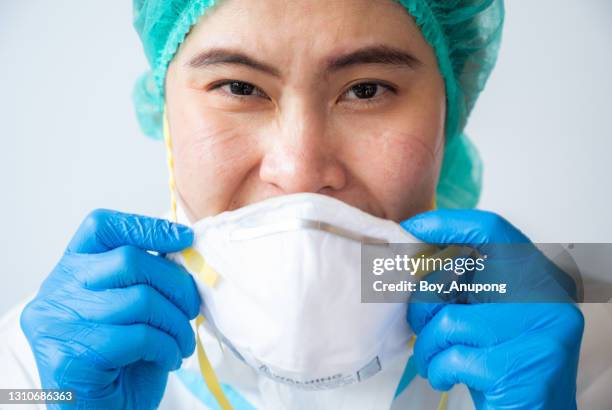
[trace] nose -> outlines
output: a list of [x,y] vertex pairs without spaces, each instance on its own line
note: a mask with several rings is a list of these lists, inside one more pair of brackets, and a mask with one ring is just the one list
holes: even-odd
[[263,156],[260,169],[260,178],[265,182],[273,185],[285,194],[302,192],[325,193],[340,190],[345,186],[347,179],[346,170],[338,156],[341,148],[341,140],[328,133],[326,116],[325,112],[315,107],[313,109],[301,108],[296,108],[280,118],[275,134],[269,136]]

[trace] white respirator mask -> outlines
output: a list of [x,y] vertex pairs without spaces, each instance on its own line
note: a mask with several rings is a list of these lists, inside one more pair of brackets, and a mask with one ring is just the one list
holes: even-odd
[[422,243],[393,221],[378,218],[331,197],[317,194],[300,193],[270,199],[232,211],[225,212],[190,224],[183,210],[179,208],[179,222],[192,226],[196,236],[191,250],[168,255],[192,273],[202,300],[201,312],[208,330],[236,356],[260,373],[278,382],[309,390],[329,389],[362,381],[379,372],[407,351],[411,332],[406,319],[407,303],[361,303],[361,247],[363,243]]

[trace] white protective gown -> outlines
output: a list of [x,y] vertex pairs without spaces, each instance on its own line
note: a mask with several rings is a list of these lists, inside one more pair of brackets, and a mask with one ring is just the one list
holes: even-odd
[[[406,368],[406,361],[411,353],[407,348],[406,356],[393,368],[386,369],[362,383],[328,391],[308,392],[288,387],[258,375],[229,352],[223,353],[217,341],[201,329],[204,346],[226,393],[236,409],[333,409],[337,410],[406,409],[437,409],[441,393],[432,389],[425,380],[417,376],[410,382],[405,390],[394,399],[397,385]],[[586,304],[581,306],[585,316],[586,324],[581,353],[577,385],[579,409],[600,410],[612,408],[612,316],[612,304]],[[25,302],[10,310],[0,320],[0,389],[41,388],[34,358],[27,341],[20,328],[19,317]],[[197,358],[195,354],[185,361],[182,368],[170,374],[164,397],[159,409],[217,409],[213,398],[207,390],[199,373]],[[474,409],[468,390],[463,385],[457,385],[450,391],[447,410]],[[0,404],[0,409],[44,409],[43,405],[12,405]]]

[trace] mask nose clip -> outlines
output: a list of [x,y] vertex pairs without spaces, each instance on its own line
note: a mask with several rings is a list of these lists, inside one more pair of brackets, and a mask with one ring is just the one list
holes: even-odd
[[263,221],[260,225],[243,227],[232,231],[230,237],[230,241],[238,241],[249,240],[285,232],[294,231],[298,231],[303,229],[316,230],[333,234],[353,241],[375,245],[389,245],[387,240],[364,235],[323,221],[300,218],[284,218],[271,221]]

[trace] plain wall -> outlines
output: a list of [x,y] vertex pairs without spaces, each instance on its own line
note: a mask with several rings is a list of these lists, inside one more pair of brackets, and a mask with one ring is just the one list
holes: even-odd
[[[139,41],[131,26],[131,1],[33,0],[0,0],[0,119],[4,157],[0,163],[2,186],[0,210],[5,228],[0,238],[2,283],[0,287],[0,313],[34,292],[56,263],[82,218],[92,209],[102,207],[158,216],[167,209],[166,170],[162,143],[147,140],[140,132],[130,103],[133,81],[146,67]],[[507,17],[499,63],[466,128],[477,144],[485,163],[484,190],[480,207],[501,213],[537,241],[560,242],[612,241],[612,218],[608,209],[611,201],[612,103],[612,45],[612,3],[608,0],[508,0]]]

